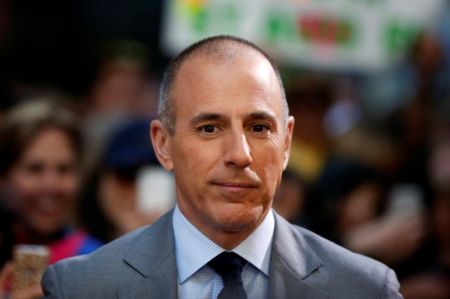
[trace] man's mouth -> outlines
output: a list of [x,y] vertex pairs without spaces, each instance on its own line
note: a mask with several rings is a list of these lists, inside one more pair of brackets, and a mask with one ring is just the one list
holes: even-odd
[[258,188],[258,184],[251,182],[246,182],[226,181],[215,181],[210,183],[212,184],[210,185],[216,186],[220,188],[229,192],[240,192],[247,191]]

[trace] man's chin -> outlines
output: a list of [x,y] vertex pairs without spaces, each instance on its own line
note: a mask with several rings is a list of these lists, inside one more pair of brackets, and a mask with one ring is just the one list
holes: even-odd
[[219,213],[216,218],[216,222],[220,227],[221,230],[232,233],[237,233],[250,230],[251,231],[257,227],[261,223],[263,218],[265,214],[262,208],[255,208],[250,210],[246,209],[242,205],[230,203],[226,206],[228,207],[223,207]]

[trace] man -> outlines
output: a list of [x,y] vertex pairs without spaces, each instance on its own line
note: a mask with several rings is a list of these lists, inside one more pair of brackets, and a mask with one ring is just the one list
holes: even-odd
[[43,288],[48,298],[314,298],[400,298],[397,279],[392,271],[380,263],[350,252],[304,229],[291,225],[271,210],[272,199],[288,160],[294,120],[289,114],[279,74],[264,52],[248,42],[234,37],[218,36],[201,41],[185,50],[172,61],[163,78],[160,102],[160,118],[151,123],[151,140],[161,165],[175,174],[177,201],[177,207],[154,224],[127,235],[105,246],[91,255],[65,261],[49,268],[43,278]]

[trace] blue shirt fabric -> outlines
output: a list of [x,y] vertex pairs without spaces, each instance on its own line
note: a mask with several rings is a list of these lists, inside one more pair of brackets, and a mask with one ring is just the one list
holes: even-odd
[[[178,274],[178,298],[183,299],[216,299],[223,286],[222,278],[211,268],[206,264],[212,259],[226,250],[221,247],[209,239],[186,219],[176,205],[173,216],[173,226],[175,242],[176,259]],[[246,239],[231,251],[246,259],[248,262],[245,266],[242,273],[243,284],[247,294],[248,299],[261,299],[268,298],[269,294],[269,271],[270,255],[275,224],[273,212],[271,210],[256,230]]]

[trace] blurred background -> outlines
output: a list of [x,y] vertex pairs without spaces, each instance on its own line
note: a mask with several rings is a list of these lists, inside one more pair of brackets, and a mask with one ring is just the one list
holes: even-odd
[[450,298],[450,1],[439,0],[103,0],[0,0],[0,258],[2,294],[8,287],[9,264],[15,243],[48,245],[51,263],[65,257],[91,252],[103,244],[142,225],[151,223],[174,204],[173,177],[161,169],[153,153],[148,136],[149,123],[156,115],[160,79],[167,62],[186,46],[204,37],[219,34],[232,34],[251,40],[268,52],[280,67],[291,111],[296,121],[291,159],[274,203],[275,209],[290,221],[310,229],[348,248],[384,262],[395,270],[400,280],[405,298]]

